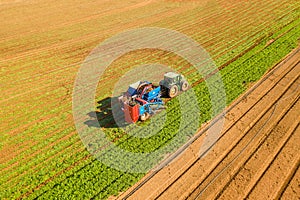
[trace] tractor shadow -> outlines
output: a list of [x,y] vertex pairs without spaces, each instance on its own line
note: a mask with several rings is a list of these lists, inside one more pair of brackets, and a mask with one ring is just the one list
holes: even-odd
[[124,115],[120,105],[117,97],[107,97],[97,102],[97,110],[93,112],[87,113],[90,119],[83,123],[90,127],[105,128],[114,128],[123,127],[127,125],[124,120]]

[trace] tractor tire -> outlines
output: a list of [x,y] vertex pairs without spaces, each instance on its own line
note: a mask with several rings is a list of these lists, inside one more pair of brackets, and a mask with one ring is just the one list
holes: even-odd
[[182,91],[186,91],[188,89],[189,85],[187,81],[183,81],[181,85],[181,89]]
[[171,87],[168,91],[168,94],[170,98],[171,98],[175,97],[178,93],[178,89],[179,90],[177,85],[174,85],[172,86]]
[[146,112],[140,116],[140,120],[143,121],[147,120],[150,116],[150,114]]

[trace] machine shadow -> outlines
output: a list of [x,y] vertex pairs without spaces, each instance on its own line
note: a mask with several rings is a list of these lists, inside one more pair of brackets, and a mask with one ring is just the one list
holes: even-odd
[[97,110],[94,112],[87,113],[87,115],[92,119],[90,119],[83,123],[90,127],[105,128],[114,128],[123,127],[129,124],[125,123],[124,117],[124,113],[122,112],[121,107],[118,101],[118,97],[107,97],[97,102]]

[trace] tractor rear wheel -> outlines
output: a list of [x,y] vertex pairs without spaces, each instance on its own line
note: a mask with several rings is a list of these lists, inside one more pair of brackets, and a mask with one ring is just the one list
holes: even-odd
[[178,86],[176,85],[172,85],[174,86],[170,86],[172,87],[168,90],[168,94],[170,98],[171,98],[175,97],[178,93]]
[[182,91],[186,91],[188,89],[189,85],[187,81],[183,81],[181,85],[181,89]]

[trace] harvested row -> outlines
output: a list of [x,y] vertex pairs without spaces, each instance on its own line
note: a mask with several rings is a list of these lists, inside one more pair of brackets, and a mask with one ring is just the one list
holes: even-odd
[[[230,18],[232,22],[229,23],[233,25],[234,26],[231,26],[224,31],[220,31],[221,33],[222,34],[216,33],[213,34],[228,36],[228,32],[230,32],[233,28],[237,29],[238,28],[243,28],[243,29],[246,33],[248,28],[249,30],[249,27],[252,31],[253,27],[252,26],[248,26],[248,21],[253,22],[252,20],[247,17],[247,11],[246,13],[242,15],[246,18],[243,20],[246,24],[242,27],[241,26],[237,26],[237,23],[234,23],[234,17],[233,13],[231,13]],[[270,9],[270,5],[268,3],[261,8],[258,8],[262,10],[264,14],[263,16],[261,13],[260,17],[265,19],[265,21],[260,24],[256,28],[260,28],[268,29],[267,22],[268,22],[267,17],[268,19],[272,19],[275,17],[274,16],[266,11],[269,9],[272,11],[273,7],[271,6],[272,9]],[[179,30],[180,31],[181,29],[188,33],[193,32],[194,29],[192,27],[198,24],[194,24],[191,28],[191,25],[187,26],[187,25],[182,26]],[[202,29],[200,33],[197,33],[196,37],[201,35],[201,41],[206,41],[206,37],[211,38],[210,34],[205,37],[202,36],[205,34],[205,31],[203,30]],[[276,4],[274,3],[274,7],[278,9],[280,6],[285,4],[285,2],[280,2],[280,4]],[[280,10],[280,12],[284,13],[285,16],[287,13],[292,11],[288,8],[285,8],[288,10]],[[215,50],[219,49],[219,47],[215,48],[217,47],[208,46],[209,50],[215,51]],[[226,17],[227,14],[223,12],[222,14],[221,12],[221,16],[223,15],[226,20],[230,20]],[[43,54],[46,53],[40,54],[45,56],[45,55],[49,56],[49,53],[52,54],[53,50],[52,48],[51,51],[49,50],[50,52],[46,54]],[[82,42],[81,38],[80,40],[76,39],[77,40],[71,40],[75,43]],[[221,27],[217,27],[223,29],[227,26],[226,25],[224,22]],[[222,38],[218,40],[221,41],[226,41],[229,39]],[[243,38],[244,31],[241,35],[237,34],[238,37]],[[218,41],[215,41],[211,44],[214,45],[219,44]],[[62,47],[58,46],[59,47],[55,47],[55,49],[62,49]],[[208,28],[213,30],[216,28],[214,27],[208,27]],[[87,37],[88,40],[91,40],[91,37]],[[206,19],[205,17],[205,20],[210,20],[210,18]],[[272,29],[277,28],[271,26]],[[213,17],[214,16],[208,15],[209,17]],[[16,65],[12,67],[19,66],[21,65]],[[64,50],[64,52],[69,52],[66,50]],[[223,18],[219,16],[218,16],[218,18]],[[84,50],[80,48],[82,52]],[[46,68],[42,68],[43,71]],[[236,41],[239,41],[237,38]],[[235,9],[233,10],[237,10],[239,9]],[[36,59],[39,57],[35,57]],[[65,46],[68,47],[69,49],[69,46]],[[273,2],[271,3],[272,5],[273,3]],[[183,23],[181,22],[180,22],[181,24]],[[94,36],[97,37],[97,35]],[[296,6],[295,9],[297,8]],[[251,8],[246,8],[249,9]],[[47,67],[49,66],[44,66]]]
[[[95,13],[78,12],[74,13],[70,11],[73,6],[76,7],[77,1],[67,2],[69,1],[52,4],[49,9],[49,5],[38,5],[38,9],[32,7],[29,9],[26,3],[14,9],[12,5],[12,11],[1,17],[8,20],[4,21],[11,25],[16,25],[8,22],[15,21],[19,14],[23,14],[19,12],[20,8],[21,8],[30,10],[31,9],[38,10],[42,13],[34,12],[40,18],[33,17],[29,15],[25,17],[31,18],[31,23],[35,25],[40,25],[34,27],[25,23],[23,29],[18,29],[14,32],[18,32],[15,34],[11,33],[7,34],[4,29],[2,29],[5,34],[0,35],[1,39],[0,42],[19,38],[21,34],[22,37],[31,35],[31,37],[42,32],[58,29],[64,28],[71,25],[78,24],[110,15],[117,14],[134,9],[139,9],[143,7],[148,6],[155,1],[151,0],[139,2],[131,2],[117,1],[113,4],[106,0],[105,1],[95,2],[84,2],[85,8],[90,8],[97,7],[97,12]],[[53,10],[64,10],[62,14],[68,13],[67,17],[70,17],[70,20],[62,20],[60,16],[55,16],[60,23],[50,23],[45,19],[52,17],[48,20],[55,20],[53,15],[51,17]],[[6,26],[5,29],[11,29],[11,26]],[[46,9],[52,12],[45,12],[45,9]],[[22,19],[26,20],[26,18],[24,19],[24,15],[22,15]],[[70,15],[76,15],[74,20],[74,16]],[[64,18],[67,16],[64,14]]]

